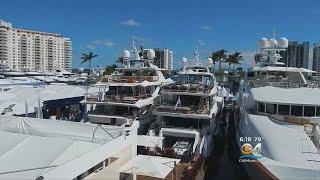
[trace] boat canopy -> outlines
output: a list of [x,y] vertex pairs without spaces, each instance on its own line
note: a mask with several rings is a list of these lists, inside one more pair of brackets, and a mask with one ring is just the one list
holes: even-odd
[[253,71],[270,71],[287,72],[294,72],[311,73],[316,73],[316,72],[305,68],[289,67],[280,67],[270,66],[267,66],[263,67],[255,67],[254,66]]
[[265,87],[254,88],[250,89],[250,92],[254,100],[262,102],[265,102],[281,104],[292,104],[303,105],[320,106],[320,89],[318,88],[287,88],[289,89],[269,86],[265,86]]

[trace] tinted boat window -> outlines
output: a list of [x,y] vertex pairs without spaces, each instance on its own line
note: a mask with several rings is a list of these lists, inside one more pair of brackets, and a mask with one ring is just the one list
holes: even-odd
[[266,104],[266,112],[272,114],[277,114],[277,104]]
[[315,116],[315,107],[313,106],[304,106],[304,116],[312,117]]
[[289,115],[290,111],[290,106],[288,105],[279,105],[278,108],[278,114],[285,115]]
[[316,112],[316,116],[320,116],[320,107],[317,107]]
[[300,106],[296,106],[292,105],[291,108],[291,115],[296,116],[302,116],[302,108],[304,107]]
[[258,112],[263,112],[264,114],[265,110],[265,103],[259,102],[258,103]]
[[254,77],[254,72],[248,72],[247,75],[247,77]]

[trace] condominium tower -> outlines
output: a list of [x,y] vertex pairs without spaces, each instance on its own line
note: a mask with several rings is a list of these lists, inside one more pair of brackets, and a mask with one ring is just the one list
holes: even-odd
[[280,54],[283,58],[280,61],[285,63],[288,67],[299,67],[308,68],[309,54],[309,42],[304,42],[300,43],[297,41],[291,41],[286,51],[281,51]]
[[313,63],[312,70],[315,71],[320,72],[320,43],[316,43],[314,44],[313,53]]
[[[156,48],[152,49],[155,51],[155,56],[153,64],[160,68],[167,70],[173,70],[173,51],[172,51],[168,49]],[[143,55],[146,59],[147,56],[147,53],[149,49],[144,49]]]
[[0,61],[1,65],[7,66],[10,70],[15,71],[38,71],[71,70],[72,58],[72,44],[70,39],[62,36],[60,34],[50,33],[28,30],[13,28],[11,23],[1,20],[0,21]]

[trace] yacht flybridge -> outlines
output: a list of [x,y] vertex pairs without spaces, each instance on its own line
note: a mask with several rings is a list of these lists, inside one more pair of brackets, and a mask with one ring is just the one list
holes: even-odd
[[157,104],[155,103],[160,90],[160,86],[171,81],[166,80],[161,71],[162,70],[153,64],[153,60],[155,57],[155,52],[151,48],[147,53],[147,58],[141,58],[133,40],[131,50],[124,50],[122,57],[121,67],[116,68],[115,72],[107,76],[100,82],[90,89],[89,90],[83,103],[88,105],[89,108],[88,117],[89,122],[93,123],[106,124],[121,126],[130,126],[132,122],[139,119],[140,125],[143,129],[144,124],[152,120],[151,114],[151,109]]
[[[187,59],[183,58],[182,62],[184,65],[183,69],[179,72],[177,79],[175,83],[162,86],[160,93],[160,105],[153,110],[153,114],[157,116],[156,121],[151,127],[148,134],[151,137],[163,139],[156,145],[159,148],[150,149],[150,153],[162,156],[166,156],[178,158],[185,162],[190,174],[189,175],[195,177],[202,167],[203,160],[210,154],[213,146],[212,136],[215,132],[217,127],[216,124],[215,117],[222,103],[222,98],[218,98],[218,90],[217,83],[213,74],[211,73],[209,68],[212,64],[212,59],[208,59],[207,63],[201,64],[199,61],[199,56],[198,51],[195,52],[195,64],[188,64]],[[195,163],[190,164],[191,160]]]
[[270,40],[262,38],[259,43],[262,52],[256,56],[259,66],[253,67],[252,71],[247,73],[247,77],[241,81],[239,104],[238,114],[237,112],[238,120],[237,141],[240,149],[245,143],[249,143],[254,147],[253,154],[257,161],[253,163],[244,163],[250,175],[255,179],[320,179],[320,157],[319,153],[320,127],[320,89],[316,87],[314,83],[308,80],[307,75],[315,72],[302,68],[285,67],[282,63],[278,62],[282,57],[278,53],[288,47],[288,40],[285,38],[281,38],[278,43],[273,36]]

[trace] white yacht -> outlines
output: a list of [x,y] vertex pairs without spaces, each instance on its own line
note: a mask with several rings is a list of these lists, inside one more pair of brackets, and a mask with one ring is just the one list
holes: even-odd
[[0,81],[0,87],[21,86],[36,86],[43,85],[46,84],[41,81],[31,77],[25,76],[27,75],[23,72],[15,72],[7,71],[5,72],[0,72],[1,76]]
[[88,90],[85,99],[82,103],[87,104],[88,110],[88,121],[91,123],[95,123],[122,126],[130,126],[135,120],[139,120],[140,126],[139,133],[145,133],[146,133],[147,129],[143,132],[144,125],[150,125],[153,118],[151,116],[151,112],[156,103],[156,98],[159,96],[160,86],[171,81],[166,80],[159,68],[153,64],[153,60],[155,57],[155,52],[151,48],[147,53],[147,58],[143,58],[139,56],[139,53],[133,41],[131,50],[124,50],[122,57],[124,58],[120,68],[116,68],[115,72],[107,76],[100,82]]
[[199,63],[199,52],[196,49],[195,56],[195,64],[188,64],[186,57],[182,60],[184,65],[183,69],[178,74],[176,82],[162,87],[160,95],[160,105],[152,113],[157,116],[156,121],[149,130],[148,135],[161,140],[156,143],[156,148],[149,148],[149,153],[154,155],[178,158],[185,163],[180,165],[187,169],[181,174],[177,174],[178,179],[188,176],[192,179],[193,178],[199,177],[199,172],[203,172],[203,163],[206,157],[208,157],[213,147],[213,137],[218,127],[215,118],[218,111],[222,106],[223,98],[218,96],[218,86],[214,75],[209,71],[212,64],[212,59],[208,58],[208,63]]
[[238,108],[235,114],[238,126],[237,135],[237,142],[242,152],[239,161],[242,162],[252,179],[320,179],[320,156],[319,151],[320,129],[320,89],[313,83],[308,80],[308,76],[314,72],[305,68],[285,67],[283,63],[279,62],[281,58],[279,52],[285,50],[288,46],[288,39],[282,38],[277,42],[273,36],[270,40],[263,38],[258,42],[262,52],[256,56],[260,66],[253,67],[252,71],[248,72],[246,78],[239,83],[241,84],[239,93]]
[[0,84],[9,84],[7,83],[16,84],[28,84],[26,85],[33,84],[39,84],[39,82],[42,84],[49,84],[54,82],[57,83],[76,84],[76,83],[79,78],[77,77],[72,73],[64,71],[60,72],[47,72],[33,71],[17,72],[13,71],[10,71],[6,72],[2,72],[0,73],[2,76],[4,80],[0,80]]

